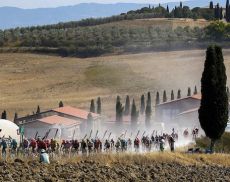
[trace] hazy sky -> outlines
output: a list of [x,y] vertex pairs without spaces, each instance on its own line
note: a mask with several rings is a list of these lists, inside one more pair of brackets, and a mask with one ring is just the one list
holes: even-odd
[[[24,8],[29,8],[54,7],[70,5],[73,5],[81,3],[87,3],[91,2],[102,3],[116,3],[120,2],[125,3],[149,3],[153,4],[158,3],[172,2],[176,2],[180,0],[0,0],[0,7],[5,6],[10,6]],[[186,0],[181,0],[184,1]]]

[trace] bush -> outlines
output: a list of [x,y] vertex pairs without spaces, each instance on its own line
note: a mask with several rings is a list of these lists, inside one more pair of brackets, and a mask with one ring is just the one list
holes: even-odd
[[[230,153],[230,132],[225,132],[221,138],[221,139],[216,142],[214,150],[217,152],[219,152]],[[196,146],[202,148],[202,149],[206,149],[209,148],[210,144],[210,139],[207,137],[201,136],[201,137],[196,139]]]

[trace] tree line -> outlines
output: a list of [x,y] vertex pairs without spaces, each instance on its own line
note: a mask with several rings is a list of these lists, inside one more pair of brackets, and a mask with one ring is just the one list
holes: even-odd
[[168,28],[162,28],[151,26],[128,26],[116,25],[98,26],[74,28],[62,29],[52,29],[48,30],[42,29],[35,29],[31,30],[27,29],[23,30],[19,29],[0,31],[0,51],[24,52],[49,53],[54,53],[63,56],[91,57],[111,53],[134,52],[138,52],[154,50],[162,50],[181,49],[193,47],[206,47],[211,42],[219,42],[225,46],[229,46],[230,38],[229,36],[230,32],[230,24],[226,24],[222,22],[214,22],[205,28],[176,27],[176,29]]

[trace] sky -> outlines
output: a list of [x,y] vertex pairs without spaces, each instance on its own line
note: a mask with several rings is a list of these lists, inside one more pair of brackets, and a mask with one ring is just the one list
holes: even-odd
[[[0,7],[8,6],[15,7],[23,8],[23,9],[42,8],[55,7],[62,6],[75,5],[81,3],[88,3],[92,2],[97,3],[137,3],[149,3],[154,4],[170,2],[176,2],[180,0],[0,0]],[[184,1],[186,0],[181,0]]]

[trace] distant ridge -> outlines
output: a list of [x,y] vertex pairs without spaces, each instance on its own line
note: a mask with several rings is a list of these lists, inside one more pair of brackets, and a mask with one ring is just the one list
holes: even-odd
[[134,10],[147,6],[147,4],[120,3],[116,4],[106,4],[88,3],[79,4],[74,6],[66,6],[55,8],[49,8],[27,9],[23,9],[12,7],[4,7],[0,8],[0,28],[3,29],[11,28],[28,26],[37,25],[52,24],[60,22],[73,21],[93,17],[93,18],[110,16],[120,14],[127,11]]
[[[94,17],[92,18],[104,17],[121,14],[131,10],[135,10],[150,5],[148,4],[122,3],[110,4],[86,3],[84,3],[73,6],[66,6],[55,8],[49,8],[27,9],[23,9],[12,7],[0,7],[0,29],[5,29],[19,27],[39,25],[52,24],[60,22],[73,21]],[[191,8],[196,7],[204,7],[209,5],[210,0],[191,0],[182,3],[191,7]],[[169,5],[170,9],[174,7],[179,4],[179,0],[178,2],[167,3]],[[219,1],[214,0],[214,5],[218,2],[224,7],[226,0],[219,0]],[[166,6],[166,4],[161,5]],[[157,6],[156,4],[152,6]]]

